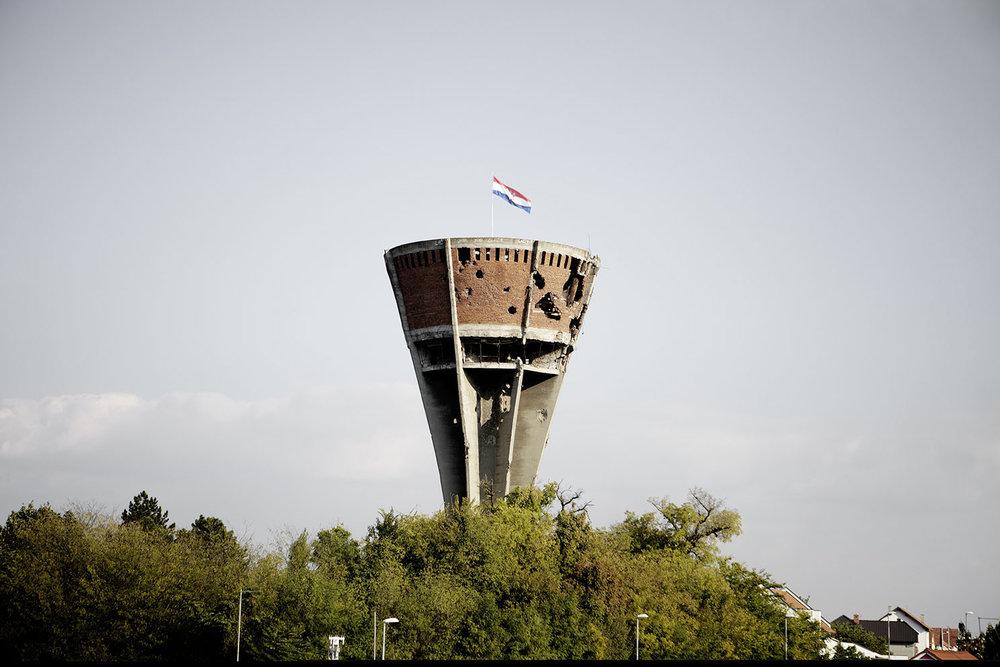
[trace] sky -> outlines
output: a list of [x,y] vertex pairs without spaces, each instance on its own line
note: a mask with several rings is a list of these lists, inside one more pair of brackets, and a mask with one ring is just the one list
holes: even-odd
[[595,525],[608,526],[660,496],[682,502],[689,488],[702,487],[742,513],[744,533],[724,551],[786,583],[831,619],[843,613],[875,618],[897,604],[953,628],[966,612],[999,618],[1000,338],[1000,4],[993,2],[635,2],[626,3],[314,2],[6,2],[0,3],[0,514],[32,502],[118,513],[140,489],[155,495],[179,526],[212,514],[259,545],[342,523],[360,538],[382,509],[433,513],[441,503],[433,450],[382,256],[386,248],[421,239],[488,234],[491,173],[532,198],[533,213],[497,207],[496,234],[588,246],[603,259],[585,326],[567,375],[538,477],[584,490]]

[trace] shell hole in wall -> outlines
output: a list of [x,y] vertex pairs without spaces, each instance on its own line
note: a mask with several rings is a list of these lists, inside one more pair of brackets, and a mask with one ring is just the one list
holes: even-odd
[[484,276],[484,272],[480,269],[478,269],[475,274],[477,278],[482,279]]

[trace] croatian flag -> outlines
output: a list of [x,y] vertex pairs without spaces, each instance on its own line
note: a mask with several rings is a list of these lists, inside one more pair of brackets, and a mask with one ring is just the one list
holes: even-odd
[[528,213],[531,213],[531,201],[526,196],[514,189],[504,184],[495,177],[493,177],[492,190],[493,194],[505,200],[512,205],[521,209]]

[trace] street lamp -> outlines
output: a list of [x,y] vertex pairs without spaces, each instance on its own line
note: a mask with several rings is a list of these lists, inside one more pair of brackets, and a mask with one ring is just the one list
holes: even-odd
[[784,619],[784,658],[787,662],[788,658],[788,617],[787,612]]
[[636,616],[636,630],[635,634],[636,648],[636,660],[639,661],[639,623],[640,619],[647,619],[649,616],[645,613],[641,613]]
[[238,614],[237,640],[236,655],[236,662],[239,662],[240,658],[241,632],[242,610],[242,601],[244,594],[249,595],[253,593],[253,591],[249,589],[245,589],[241,588],[239,593]]
[[385,660],[386,643],[386,639],[387,629],[389,624],[394,624],[399,623],[398,619],[394,617],[390,617],[383,620],[383,629],[382,656],[382,660]]
[[891,627],[890,623],[892,611],[891,605],[887,607],[888,611],[886,616],[887,624],[887,639],[888,655],[891,656],[892,655],[891,648]]
[[966,611],[964,615],[965,615],[965,627],[966,633],[968,633],[971,639],[971,632],[968,621],[970,615],[974,615],[976,613],[973,611]]

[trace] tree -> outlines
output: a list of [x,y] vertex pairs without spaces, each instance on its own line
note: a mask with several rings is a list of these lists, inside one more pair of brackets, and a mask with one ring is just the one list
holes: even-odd
[[863,660],[870,659],[864,655],[854,646],[845,646],[839,643],[834,647],[834,651],[831,657],[832,660]]
[[718,553],[718,544],[727,542],[741,533],[741,519],[736,511],[725,508],[721,500],[698,488],[694,488],[689,492],[688,501],[682,504],[671,503],[665,498],[651,498],[650,502],[657,512],[638,516],[630,512],[621,526],[631,543],[631,551],[638,553],[651,549],[668,549],[681,551],[698,560],[708,561]]
[[82,528],[71,513],[59,514],[46,505],[37,508],[29,504],[11,513],[0,531],[0,657],[8,661],[52,660],[75,654],[78,659],[93,659],[98,656],[89,655],[85,644],[87,617],[78,614],[93,580],[93,574],[88,567],[93,559],[92,549]]
[[[192,523],[191,530],[192,534],[203,540],[210,542],[221,542],[235,539],[233,533],[227,529],[223,521],[215,517],[207,517],[201,515]],[[166,520],[166,514],[163,519]]]
[[360,565],[360,547],[357,541],[352,538],[350,532],[342,526],[338,525],[334,528],[320,531],[311,545],[311,561],[331,579],[346,582],[354,577],[358,572]]
[[982,633],[982,653],[979,657],[984,660],[992,661],[996,661],[1000,660],[1000,624],[994,624],[987,627],[986,631]]
[[841,641],[856,644],[874,652],[884,655],[888,654],[889,648],[885,639],[868,630],[861,625],[849,621],[835,624],[833,626],[837,639]]
[[127,509],[122,512],[121,518],[124,525],[135,524],[144,530],[149,531],[160,530],[173,531],[176,524],[168,523],[170,514],[161,508],[156,498],[149,496],[145,489],[133,498]]

